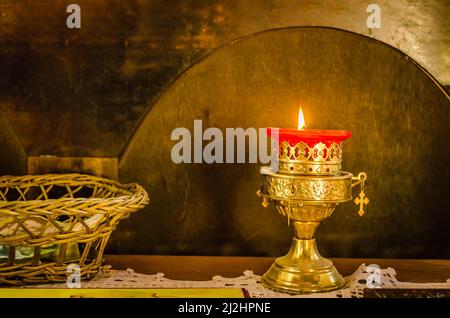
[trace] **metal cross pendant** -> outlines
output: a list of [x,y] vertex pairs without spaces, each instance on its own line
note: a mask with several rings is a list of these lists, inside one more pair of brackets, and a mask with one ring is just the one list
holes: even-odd
[[366,206],[369,202],[369,200],[365,195],[364,190],[361,190],[361,191],[358,197],[354,200],[355,204],[359,205],[359,209],[358,213],[360,216],[364,215],[365,211],[364,210],[364,204],[366,204]]

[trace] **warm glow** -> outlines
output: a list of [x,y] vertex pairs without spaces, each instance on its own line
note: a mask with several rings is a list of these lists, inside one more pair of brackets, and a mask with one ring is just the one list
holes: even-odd
[[302,109],[303,108],[299,107],[298,116],[298,127],[299,131],[301,129],[305,129],[306,127],[305,121]]

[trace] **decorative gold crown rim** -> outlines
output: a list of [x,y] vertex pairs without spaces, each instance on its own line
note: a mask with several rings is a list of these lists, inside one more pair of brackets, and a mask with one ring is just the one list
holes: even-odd
[[339,175],[341,168],[341,162],[321,162],[307,161],[279,160],[278,165],[278,172],[281,173],[297,175],[315,175],[332,176]]
[[292,146],[287,141],[283,141],[280,145],[280,152],[278,156],[280,161],[312,162],[316,162],[339,163],[342,161],[342,148],[341,143],[333,142],[328,146],[325,143],[321,142],[315,144],[311,148],[306,142],[299,142]]

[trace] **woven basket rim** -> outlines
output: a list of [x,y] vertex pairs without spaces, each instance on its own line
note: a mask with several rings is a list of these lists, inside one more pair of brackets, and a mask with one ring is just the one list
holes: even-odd
[[134,193],[130,195],[124,195],[115,197],[107,198],[73,198],[51,199],[34,200],[18,201],[6,201],[0,200],[0,211],[6,207],[10,207],[16,205],[33,205],[40,204],[47,205],[61,203],[59,204],[68,203],[66,204],[73,203],[90,203],[94,204],[102,202],[111,202],[109,203],[118,202],[124,202],[124,200],[128,200],[134,197],[137,197],[141,194],[137,193]]
[[[107,186],[111,186],[128,193],[121,193],[115,196],[105,198],[97,197],[88,197],[47,199],[17,200],[8,201],[0,200],[0,214],[4,213],[8,210],[12,210],[16,207],[36,206],[43,209],[45,206],[58,205],[60,210],[61,205],[78,205],[84,203],[88,205],[93,205],[102,203],[106,204],[121,203],[125,204],[129,202],[135,201],[141,198],[145,201],[148,200],[148,196],[143,187],[136,183],[123,184],[117,181],[109,179],[86,174],[70,173],[66,174],[52,174],[30,175],[17,176],[9,175],[0,176],[0,190],[7,187],[24,186],[28,184],[31,186],[38,186],[40,182],[43,184],[55,181],[55,184],[64,183],[64,180],[68,181],[80,179],[77,183],[81,186],[91,184],[97,184]],[[110,213],[107,211],[97,210],[97,213]],[[36,214],[37,212],[30,211],[30,214]],[[36,185],[35,179],[40,180]],[[46,213],[44,211],[39,213]],[[49,213],[54,213],[49,211]]]
[[[72,173],[63,173],[59,174],[54,173],[50,174],[16,175],[0,175],[0,187],[2,186],[2,182],[10,182],[15,179],[20,180],[26,180],[41,179],[50,180],[71,179],[84,178],[89,179],[93,181],[97,181],[101,183],[105,183],[113,184],[120,187],[126,185],[114,180],[102,177],[100,177],[88,174]],[[27,184],[22,181],[16,183],[20,184]]]
[[[122,184],[117,181],[85,174],[51,174],[16,176],[0,176],[0,245],[8,247],[7,261],[0,264],[0,284],[17,285],[29,283],[66,281],[68,264],[79,264],[81,278],[89,278],[96,274],[101,266],[103,254],[109,237],[121,220],[146,206],[149,202],[148,194],[143,187],[135,183]],[[32,248],[33,254],[26,257],[20,253],[22,247]],[[40,252],[51,245],[51,253],[46,256]],[[82,190],[85,186],[89,189],[88,193]],[[28,248],[25,254],[29,254]]]

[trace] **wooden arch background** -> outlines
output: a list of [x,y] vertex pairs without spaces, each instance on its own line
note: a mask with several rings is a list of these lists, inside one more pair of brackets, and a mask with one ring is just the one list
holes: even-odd
[[263,209],[255,193],[259,184],[259,164],[232,165],[226,164],[173,164],[170,155],[174,142],[170,140],[171,131],[178,126],[193,129],[193,119],[203,119],[203,127],[264,127],[268,126],[295,127],[298,106],[303,105],[308,127],[328,129],[350,129],[354,135],[344,146],[344,170],[356,173],[362,170],[368,172],[367,194],[372,199],[363,218],[357,216],[357,208],[351,203],[341,204],[331,218],[318,228],[321,252],[328,256],[353,257],[410,257],[447,258],[450,252],[448,225],[450,221],[450,204],[447,190],[450,125],[449,97],[435,80],[405,54],[379,41],[345,31],[328,28],[300,27],[265,31],[234,41],[215,51],[180,75],[150,109],[131,139],[120,159],[120,181],[140,182],[149,192],[152,200],[148,208],[135,216],[115,233],[109,249],[130,253],[229,255],[279,255],[285,252],[292,233],[284,219],[276,213],[274,208]]

